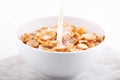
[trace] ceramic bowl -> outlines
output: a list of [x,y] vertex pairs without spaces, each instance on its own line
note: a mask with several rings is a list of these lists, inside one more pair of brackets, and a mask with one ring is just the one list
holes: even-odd
[[[77,52],[52,52],[46,51],[39,49],[33,48],[25,44],[21,41],[18,38],[18,45],[21,56],[22,55],[26,62],[27,62],[35,69],[39,72],[44,75],[49,79],[47,80],[71,80],[75,78],[77,76],[81,74],[92,66],[97,59],[100,55],[103,50],[105,43],[106,37],[103,42],[96,46],[92,48],[85,50]],[[46,17],[39,19],[33,20],[24,24],[19,27],[17,33],[17,37],[19,37],[25,33],[28,32],[26,33],[32,32],[40,28],[41,27],[48,25],[49,26],[55,24],[57,24],[58,17],[56,16],[52,16],[50,17]],[[105,33],[103,29],[101,27],[94,23],[90,21],[84,19],[73,17],[64,17],[64,22],[66,22],[72,24],[76,26],[81,26],[85,27],[85,28],[88,32],[92,32],[95,33],[100,36],[101,35],[105,35]]]

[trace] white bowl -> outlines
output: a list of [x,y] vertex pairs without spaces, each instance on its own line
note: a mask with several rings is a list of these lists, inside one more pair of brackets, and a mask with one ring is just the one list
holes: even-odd
[[[91,67],[100,55],[102,50],[103,50],[106,37],[103,42],[100,44],[94,47],[87,50],[76,52],[50,52],[38,49],[33,48],[23,43],[18,38],[18,45],[20,52],[20,53],[27,62],[33,66],[37,71],[46,76],[47,76],[48,80],[69,80],[74,78],[78,75],[83,73],[83,72]],[[22,25],[23,26],[19,27],[17,35],[19,37],[25,33],[26,32],[32,32],[40,28],[41,27],[48,25],[58,24],[57,23],[58,18],[55,16],[51,16],[53,17],[47,17],[31,21]],[[94,23],[90,22],[90,21],[73,17],[64,17],[64,22],[67,22],[74,25],[78,26],[82,26],[86,28],[88,32],[93,32],[97,34],[98,35],[105,35],[105,33],[103,29]]]

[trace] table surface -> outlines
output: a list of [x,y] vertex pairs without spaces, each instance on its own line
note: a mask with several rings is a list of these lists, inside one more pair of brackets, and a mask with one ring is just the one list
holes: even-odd
[[[108,47],[106,47],[103,52],[102,52],[100,57],[98,58],[97,62],[92,65],[92,67],[79,76],[78,75],[78,80],[120,80],[120,53]],[[30,66],[32,65],[27,64],[20,55],[16,55],[11,57],[10,57],[6,59],[1,60],[0,63],[0,80],[46,80],[46,78],[42,76],[39,72],[32,67]]]
[[[17,28],[24,23],[29,21],[35,19],[47,16],[58,16],[59,14],[59,1],[61,0],[18,0],[0,0],[0,59],[2,59],[6,58],[10,56],[15,56],[13,55],[19,54],[16,43],[16,36]],[[104,28],[107,35],[108,40],[106,44],[107,45],[116,50],[120,52],[120,38],[119,34],[120,34],[119,28],[120,24],[120,9],[119,0],[80,0],[65,0],[64,12],[64,16],[72,16],[86,19],[96,23]]]

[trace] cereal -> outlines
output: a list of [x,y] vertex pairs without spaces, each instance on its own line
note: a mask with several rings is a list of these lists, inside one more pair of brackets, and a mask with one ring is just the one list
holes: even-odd
[[103,36],[100,36],[100,42],[102,42],[104,40],[105,36],[101,35]]
[[32,39],[27,42],[25,43],[28,45],[32,47],[37,48],[39,47],[39,43],[35,40]]
[[101,43],[104,39],[105,37],[104,35],[98,36],[94,33],[87,32],[84,27],[77,27],[73,25],[66,23],[64,23],[63,26],[63,37],[62,41],[63,45],[59,45],[59,41],[56,40],[57,36],[57,25],[54,25],[50,27],[43,27],[38,30],[35,31],[31,33],[24,33],[20,38],[20,39],[23,43],[35,48],[39,49],[48,50],[46,51],[61,52],[72,52],[77,51],[86,50],[90,48],[94,47]]
[[77,32],[82,35],[82,34],[86,33],[85,28],[81,27],[79,27],[78,29],[77,27]]
[[88,47],[87,44],[81,43],[79,44],[77,44],[77,48],[84,50],[89,48]]
[[97,35],[96,35],[92,33],[84,33],[86,34],[82,34],[81,38],[85,39],[86,40],[97,40]]
[[57,46],[58,42],[59,41],[46,41],[46,42],[41,44],[43,47],[48,48],[49,48],[49,49]]

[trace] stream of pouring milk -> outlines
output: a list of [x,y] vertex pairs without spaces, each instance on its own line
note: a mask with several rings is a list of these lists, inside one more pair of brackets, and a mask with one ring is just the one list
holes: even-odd
[[64,0],[60,0],[60,13],[58,17],[58,22],[57,35],[57,39],[59,42],[60,43],[59,46],[62,46],[62,42],[63,30],[62,23],[63,25],[63,21],[64,15],[63,17],[64,5]]

